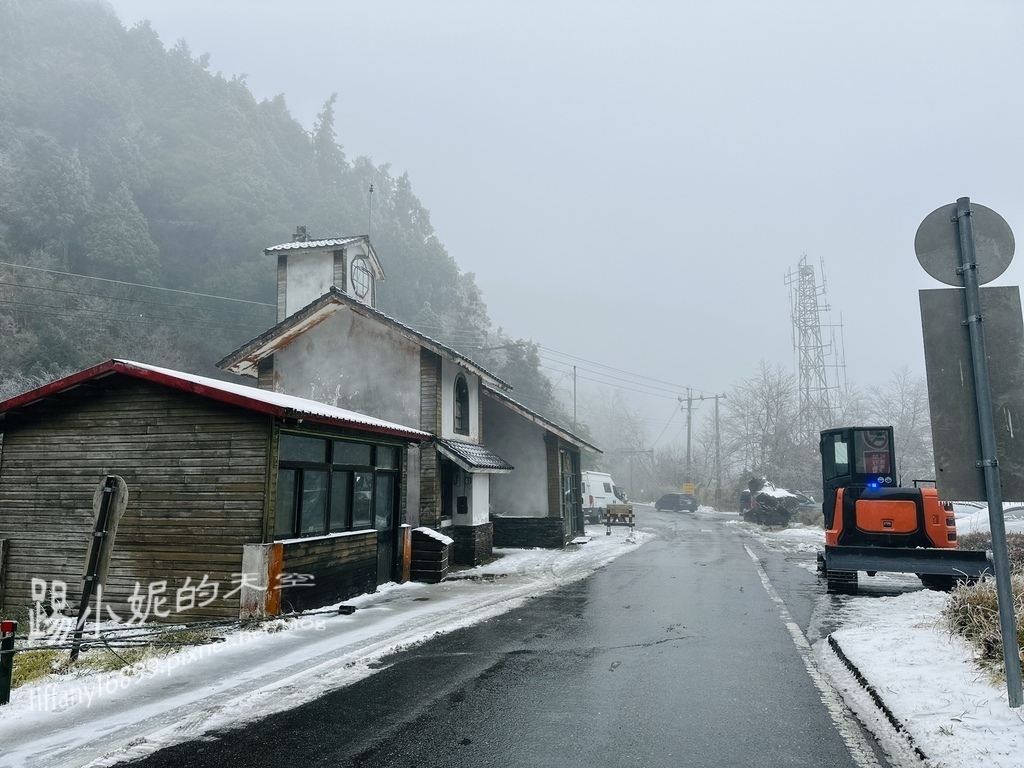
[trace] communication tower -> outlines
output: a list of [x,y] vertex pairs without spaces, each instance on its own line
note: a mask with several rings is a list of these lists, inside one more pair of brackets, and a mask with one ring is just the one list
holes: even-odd
[[814,265],[809,263],[805,253],[801,256],[796,272],[788,271],[784,281],[790,288],[793,341],[797,361],[799,399],[799,431],[811,444],[815,444],[819,430],[833,425],[833,417],[839,404],[841,386],[845,386],[845,363],[842,342],[842,324],[822,323],[822,316],[830,311],[825,299],[826,291],[823,260],[821,263],[821,284],[817,282]]

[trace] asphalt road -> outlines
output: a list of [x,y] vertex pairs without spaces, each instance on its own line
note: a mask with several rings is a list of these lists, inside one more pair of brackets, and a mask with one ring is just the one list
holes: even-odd
[[618,559],[586,579],[536,598],[525,606],[481,624],[445,635],[387,659],[377,674],[299,708],[205,741],[168,748],[133,766],[381,766],[396,767],[565,766],[887,766],[869,739],[817,675],[805,637],[823,589],[804,565],[758,548],[750,539],[698,515],[649,512],[642,517],[659,538]]

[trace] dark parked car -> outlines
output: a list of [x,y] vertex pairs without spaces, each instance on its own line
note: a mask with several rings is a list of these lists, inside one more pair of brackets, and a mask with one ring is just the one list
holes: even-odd
[[660,511],[685,511],[695,512],[698,506],[698,502],[694,496],[689,494],[675,493],[670,493],[662,496],[655,504],[655,508]]

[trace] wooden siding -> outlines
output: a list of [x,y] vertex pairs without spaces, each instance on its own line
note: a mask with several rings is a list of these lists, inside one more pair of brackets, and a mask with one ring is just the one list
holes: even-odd
[[277,272],[277,322],[280,322],[286,318],[287,280],[287,262],[288,258],[287,253],[282,253],[278,255]]
[[333,284],[343,293],[348,295],[347,253],[347,248],[342,248],[337,250],[333,251]]
[[257,387],[262,390],[274,391],[275,375],[275,355],[273,355],[260,359],[257,364]]
[[[441,404],[441,360],[439,356],[425,349],[420,350],[420,429],[436,434],[440,434]],[[420,471],[420,498],[419,521],[421,525],[437,527],[440,523],[441,496],[440,479],[440,469],[436,449],[429,447],[421,450]]]
[[482,381],[478,378],[477,381],[477,440],[482,445],[486,445],[484,428],[485,424],[484,413],[484,398]]
[[[283,555],[284,587],[282,591],[282,611],[301,610],[335,603],[375,589],[377,566],[377,531],[371,530],[344,535],[285,542]],[[287,578],[306,575],[313,577],[309,586],[288,586]]]
[[559,453],[559,438],[550,432],[545,432],[544,439],[546,450],[547,477],[548,517],[561,517],[561,499]]
[[[224,598],[240,581],[242,545],[263,540],[271,418],[209,402],[200,397],[114,376],[86,385],[50,402],[33,405],[30,415],[8,414],[0,471],[0,539],[9,539],[5,605],[28,605],[32,577],[66,582],[70,599],[77,600],[93,522],[92,495],[105,474],[121,475],[128,485],[129,501],[119,526],[103,601],[125,621],[133,616],[126,601],[138,583],[142,593],[166,580],[164,609],[172,612],[168,620],[205,617],[238,617],[238,594]],[[193,586],[204,578],[218,584],[218,598],[205,607],[178,613],[174,602],[187,577]]]
[[441,397],[442,361],[438,355],[422,347],[420,353],[420,422],[418,426],[422,430],[439,436],[442,431],[442,401]]

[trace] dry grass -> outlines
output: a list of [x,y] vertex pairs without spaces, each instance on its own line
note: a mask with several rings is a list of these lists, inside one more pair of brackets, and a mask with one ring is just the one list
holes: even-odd
[[[69,650],[57,648],[18,651],[14,656],[12,674],[12,689],[50,676],[77,673],[113,672],[173,653],[183,646],[209,643],[215,633],[209,630],[184,628],[158,631],[145,639],[126,645],[121,641],[112,641],[112,647],[96,646],[83,650],[75,663],[71,663]],[[4,614],[18,614],[19,628],[28,626],[26,608],[24,624],[20,613],[13,611]],[[19,641],[15,646],[24,645],[24,641]]]
[[[1008,533],[1006,538],[1011,570],[1024,570],[1024,534],[1018,533]],[[989,532],[961,534],[958,538],[958,548],[966,550],[987,550],[992,548],[992,538]]]
[[[996,586],[994,579],[990,578],[975,584],[961,584],[951,592],[943,612],[943,617],[950,631],[964,637],[978,649],[980,664],[993,671],[998,671],[1002,664],[1003,657]],[[1007,545],[1012,574],[1011,582],[1019,646],[1024,644],[1024,534],[1007,534]],[[991,536],[987,533],[972,533],[959,537],[959,549],[987,550],[991,548]]]

